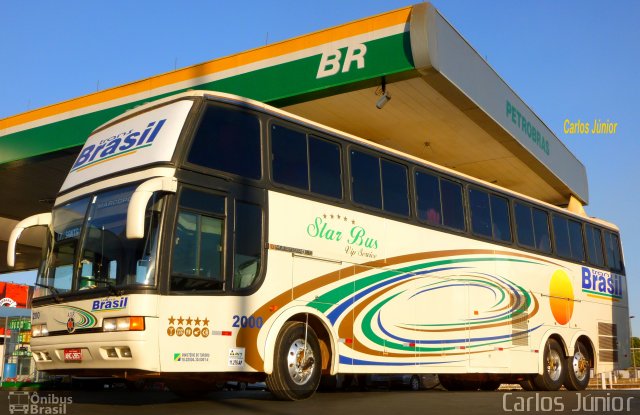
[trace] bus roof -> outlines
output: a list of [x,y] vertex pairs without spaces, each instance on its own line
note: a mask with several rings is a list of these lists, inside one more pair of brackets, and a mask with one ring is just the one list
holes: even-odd
[[345,138],[349,141],[371,148],[379,150],[391,155],[401,158],[463,180],[472,183],[480,185],[495,191],[546,207],[551,210],[581,219],[586,219],[603,226],[613,229],[618,230],[616,225],[601,219],[585,216],[521,193],[455,170],[384,145],[331,127],[256,100],[218,91],[192,90],[158,100],[149,102],[132,109],[97,128],[94,133],[122,120],[161,105],[181,99],[186,99],[194,97],[203,97],[210,100],[240,104],[284,118],[289,119],[322,131],[328,134]]

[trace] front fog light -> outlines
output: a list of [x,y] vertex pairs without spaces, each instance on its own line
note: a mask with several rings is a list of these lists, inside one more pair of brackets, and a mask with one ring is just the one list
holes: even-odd
[[138,316],[126,316],[128,317],[106,318],[103,321],[103,331],[144,331],[145,329],[144,317]]
[[117,327],[115,318],[110,318],[108,319],[104,319],[103,322],[103,331],[115,331]]
[[116,330],[121,331],[129,330],[129,317],[119,317],[121,318],[117,318],[116,322],[117,328]]

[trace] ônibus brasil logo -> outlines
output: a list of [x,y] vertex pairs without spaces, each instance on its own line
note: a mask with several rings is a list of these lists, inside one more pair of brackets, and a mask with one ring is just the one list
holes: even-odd
[[83,149],[72,167],[71,172],[81,170],[100,163],[107,160],[126,155],[132,154],[143,148],[150,147],[159,132],[165,123],[167,119],[160,119],[162,120],[149,122],[146,128],[142,131],[128,130],[101,140],[96,144],[91,144]]

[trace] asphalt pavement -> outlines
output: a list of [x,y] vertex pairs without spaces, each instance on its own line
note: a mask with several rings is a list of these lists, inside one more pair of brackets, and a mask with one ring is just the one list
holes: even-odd
[[133,391],[125,389],[107,389],[88,391],[46,391],[23,393],[0,391],[0,413],[28,414],[133,415],[189,414],[197,415],[228,414],[321,415],[362,414],[370,415],[439,414],[509,414],[528,413],[607,414],[619,413],[640,414],[640,390],[588,391],[578,393],[569,391],[547,392],[502,391],[488,392],[451,392],[440,390],[418,391],[386,390],[378,389],[367,391],[317,393],[310,399],[294,402],[283,402],[275,400],[269,392],[257,390],[213,392],[198,400],[184,401],[169,391]]

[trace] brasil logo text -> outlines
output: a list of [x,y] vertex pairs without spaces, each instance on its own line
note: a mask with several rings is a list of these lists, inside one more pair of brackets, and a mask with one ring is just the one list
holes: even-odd
[[92,307],[92,311],[104,311],[126,309],[128,301],[128,297],[121,297],[116,299],[102,299],[93,301]]
[[146,128],[142,131],[128,130],[101,140],[96,144],[91,144],[83,149],[72,167],[71,172],[82,170],[89,167],[114,158],[132,154],[141,149],[152,146],[154,140],[165,123],[167,119],[160,119],[162,120],[149,122]]
[[603,299],[608,299],[613,301],[617,301],[623,298],[623,276],[585,267],[582,267],[582,292],[591,297]]

